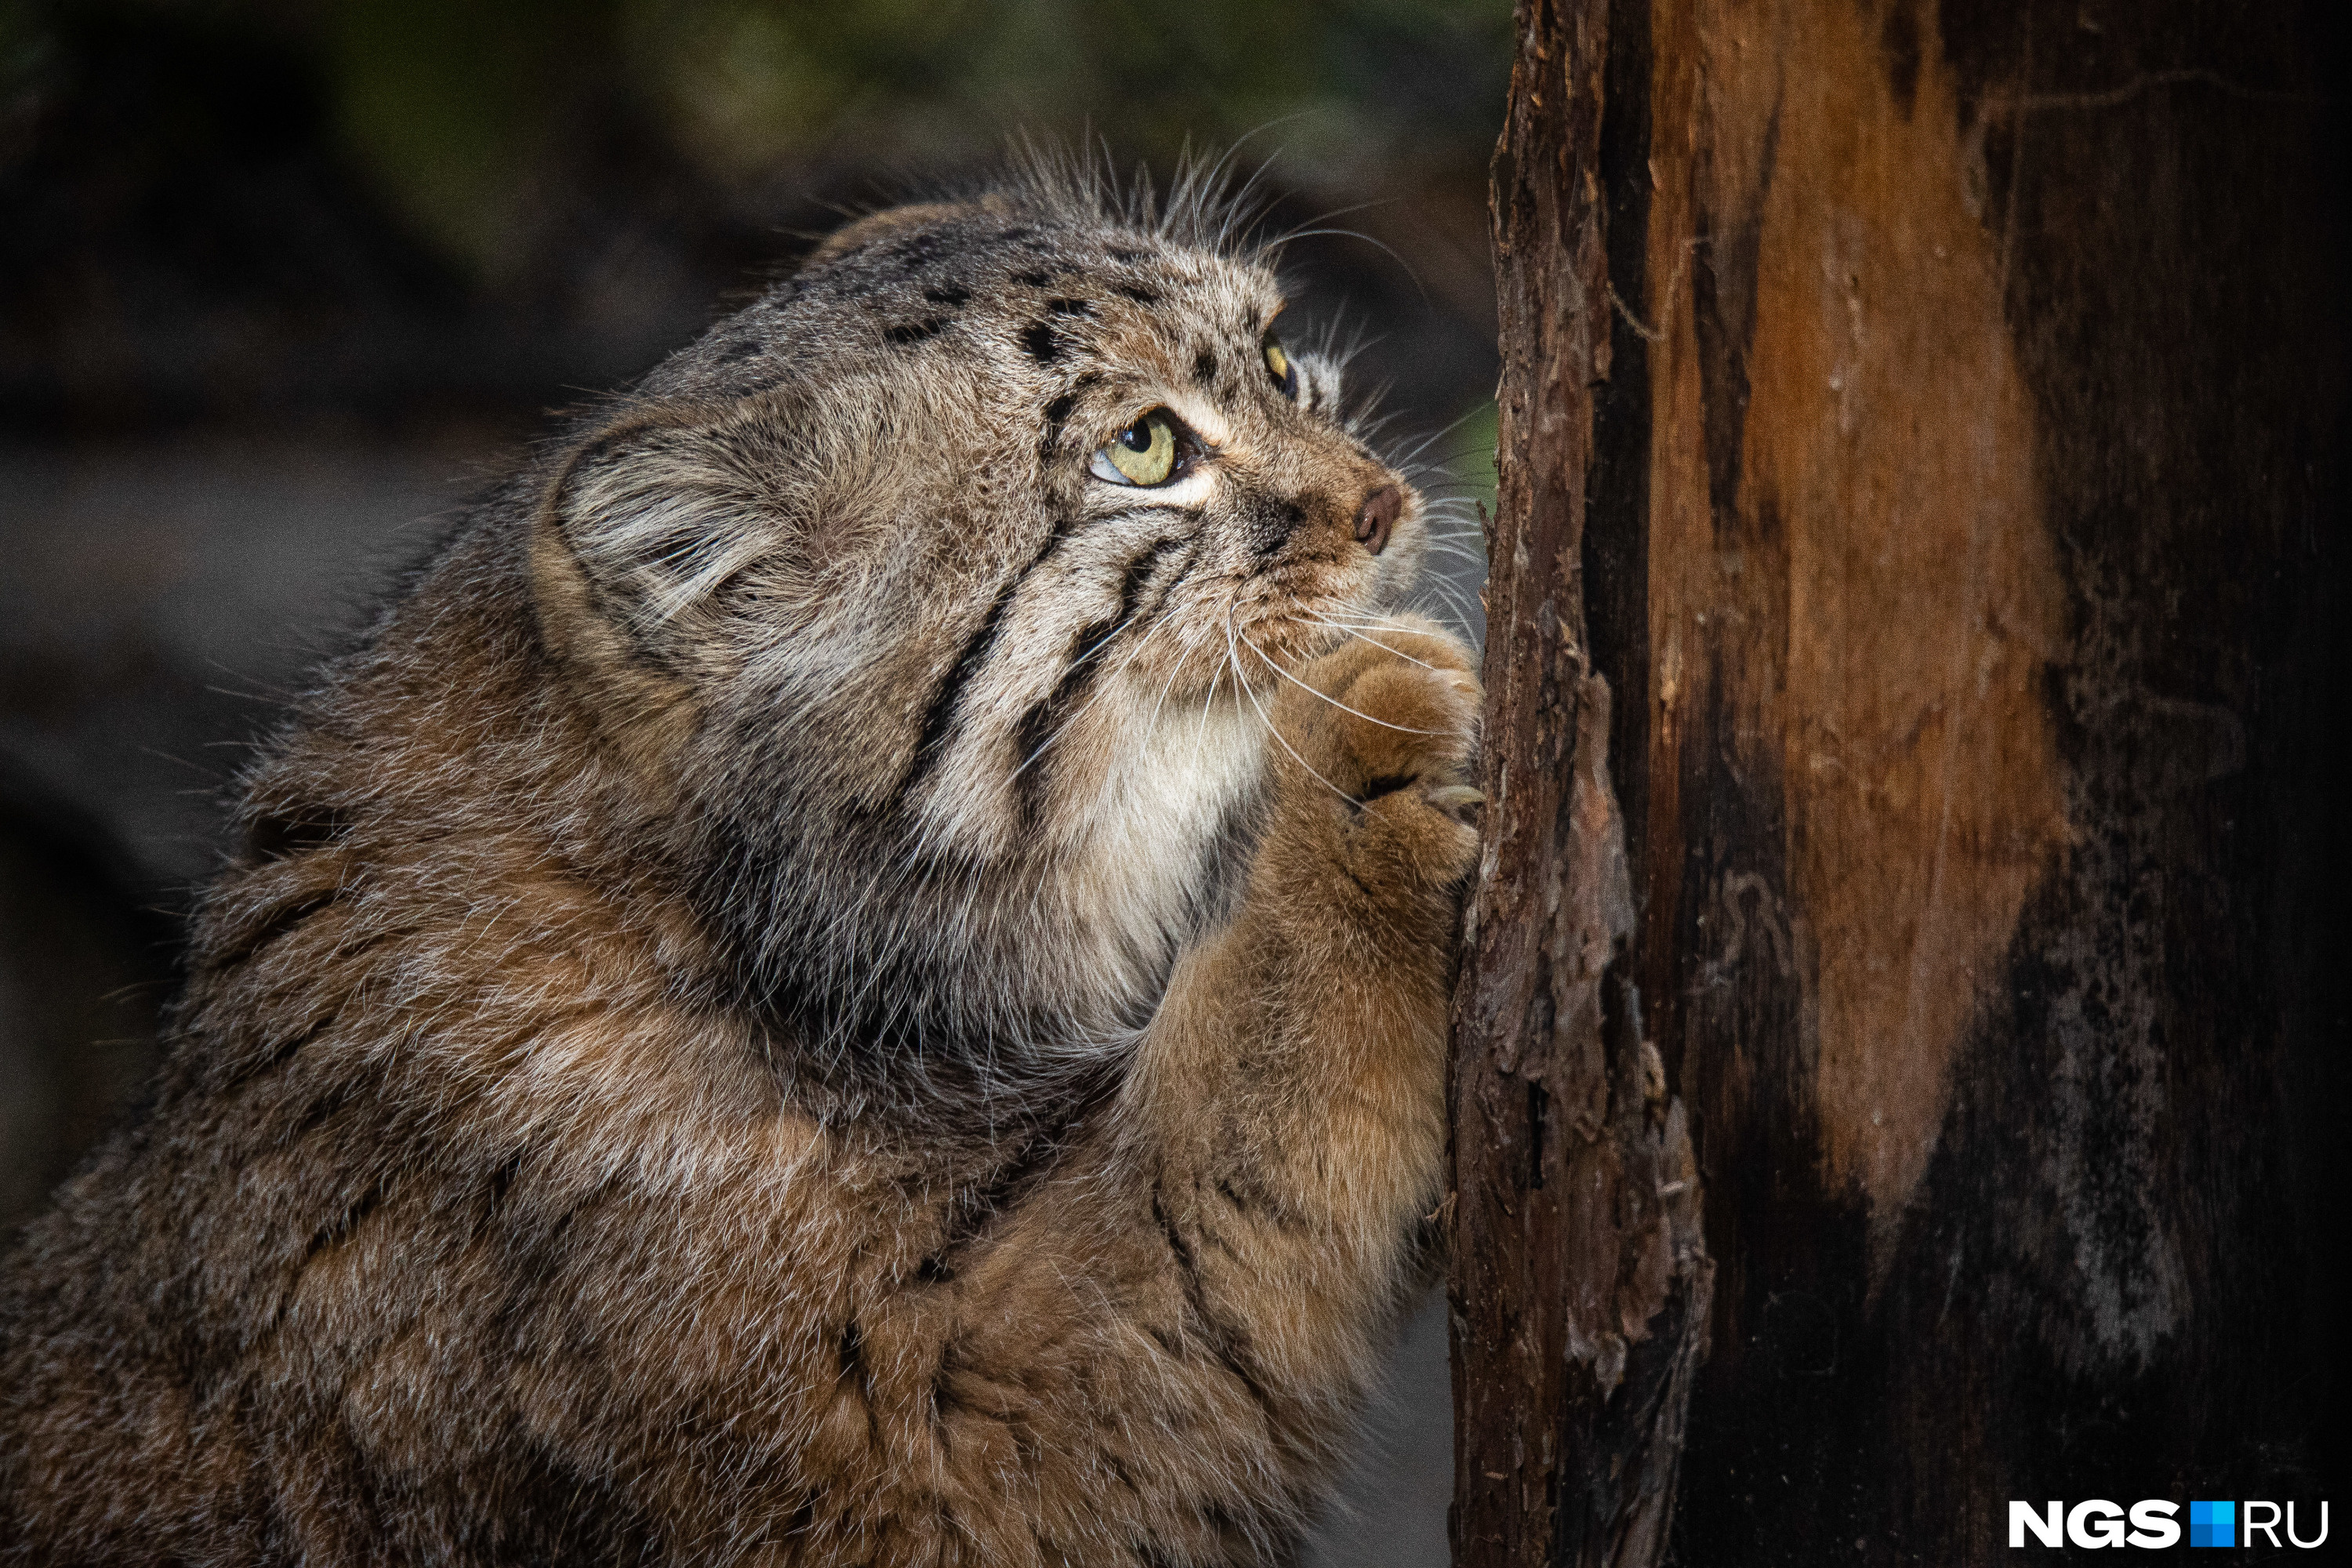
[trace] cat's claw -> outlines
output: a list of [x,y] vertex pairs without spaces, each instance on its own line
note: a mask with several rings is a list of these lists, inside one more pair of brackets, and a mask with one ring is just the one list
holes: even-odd
[[1484,805],[1486,798],[1483,791],[1473,786],[1456,784],[1440,787],[1428,792],[1425,798],[1432,806],[1453,815],[1462,816],[1471,809]]

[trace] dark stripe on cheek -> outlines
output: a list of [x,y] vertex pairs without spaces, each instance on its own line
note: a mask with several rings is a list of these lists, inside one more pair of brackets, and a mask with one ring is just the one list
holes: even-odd
[[1196,359],[1194,373],[1197,380],[1204,386],[1213,386],[1219,375],[1219,363],[1214,353],[1203,351]]
[[1054,363],[1060,355],[1060,343],[1051,327],[1041,321],[1024,330],[1018,336],[1024,349],[1034,360],[1042,364]]
[[928,288],[924,291],[925,299],[934,303],[954,307],[961,307],[967,303],[971,297],[969,290],[960,286],[950,286]]
[[1076,529],[1073,521],[1057,521],[1038,552],[1003,584],[982,619],[964,643],[934,691],[928,704],[912,758],[895,793],[897,803],[902,806],[908,795],[936,768],[954,724],[961,693],[992,650],[1007,612],[1028,576],[1047,561]]
[[[1203,547],[1203,540],[1197,532],[1187,546],[1184,554],[1145,614],[1145,619],[1155,618],[1164,610],[1175,591],[1192,572]],[[1198,525],[1201,515],[1196,510],[1185,513]]]
[[1112,630],[1123,627],[1134,619],[1142,592],[1160,563],[1182,542],[1171,538],[1157,541],[1130,563],[1123,574],[1118,607],[1112,623]]
[[1049,768],[1038,754],[1060,731],[1108,661],[1105,656],[1111,641],[1135,623],[1143,591],[1160,562],[1183,541],[1165,537],[1151,544],[1127,564],[1122,575],[1118,605],[1109,615],[1081,626],[1069,644],[1063,670],[1049,696],[1027,709],[1014,727],[1014,744],[1019,773],[1017,790],[1024,823],[1034,823],[1042,805]]

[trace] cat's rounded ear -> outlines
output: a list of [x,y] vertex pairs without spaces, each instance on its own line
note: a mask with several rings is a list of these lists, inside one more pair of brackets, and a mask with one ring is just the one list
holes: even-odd
[[1339,361],[1318,352],[1292,353],[1288,358],[1297,376],[1297,400],[1301,407],[1334,418],[1339,417],[1340,407],[1342,368]]
[[672,407],[625,416],[575,447],[559,468],[534,521],[529,558],[533,601],[544,642],[606,729],[632,753],[667,753],[691,731],[698,711],[698,679],[727,661],[724,615],[731,594],[775,549],[779,533],[772,502],[760,479],[761,448],[773,441],[737,411]]

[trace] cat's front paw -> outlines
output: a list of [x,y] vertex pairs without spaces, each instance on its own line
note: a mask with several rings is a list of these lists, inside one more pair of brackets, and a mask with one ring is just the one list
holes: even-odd
[[1303,667],[1297,685],[1286,685],[1274,720],[1297,754],[1286,758],[1286,787],[1342,814],[1345,851],[1370,871],[1392,871],[1421,886],[1451,885],[1475,863],[1477,812],[1484,797],[1472,783],[1481,693],[1470,651],[1459,640],[1419,617],[1400,617],[1384,627],[1360,633],[1337,650]]

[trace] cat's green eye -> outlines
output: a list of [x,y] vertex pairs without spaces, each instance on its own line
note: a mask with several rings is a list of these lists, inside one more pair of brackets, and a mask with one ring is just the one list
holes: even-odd
[[1154,487],[1167,482],[1175,471],[1178,455],[1177,429],[1173,417],[1165,410],[1151,410],[1118,434],[1097,454],[1090,468],[1099,477],[1116,482],[1142,487]]
[[1264,338],[1262,346],[1265,362],[1274,382],[1287,395],[1295,395],[1296,386],[1294,368],[1284,347],[1270,329]]

